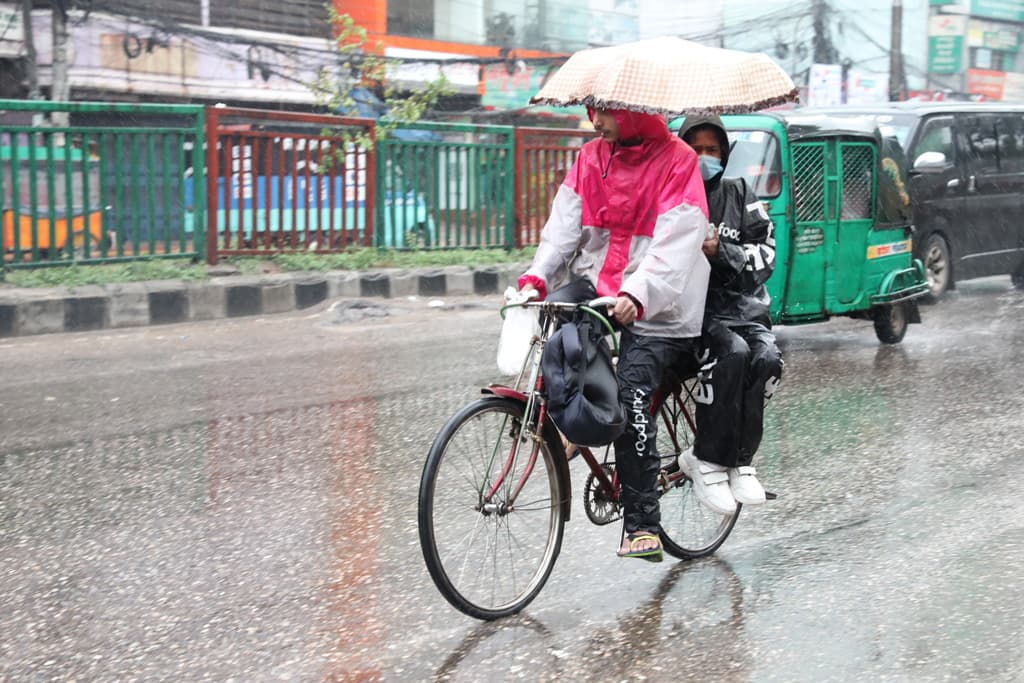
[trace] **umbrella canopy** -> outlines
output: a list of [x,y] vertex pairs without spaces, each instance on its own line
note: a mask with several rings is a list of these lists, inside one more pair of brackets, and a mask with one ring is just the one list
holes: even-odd
[[789,76],[768,55],[709,47],[674,37],[660,37],[616,46],[583,50],[573,54],[529,102],[565,106],[580,104],[602,108],[616,108],[662,114],[725,113],[752,111],[796,100],[798,92]]

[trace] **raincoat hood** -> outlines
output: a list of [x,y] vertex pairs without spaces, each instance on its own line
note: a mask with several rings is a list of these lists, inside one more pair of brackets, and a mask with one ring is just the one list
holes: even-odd
[[[608,111],[615,120],[618,126],[620,144],[628,145],[637,141],[646,142],[659,140],[670,135],[665,117],[657,114],[649,114],[620,109],[609,109]],[[589,119],[593,122],[593,108],[589,107],[587,109]]]
[[730,150],[730,146],[727,133],[721,118],[716,115],[711,116],[687,116],[677,135],[688,143],[688,133],[699,126],[709,126],[713,127],[718,138],[722,152],[722,164],[723,168],[727,166]]

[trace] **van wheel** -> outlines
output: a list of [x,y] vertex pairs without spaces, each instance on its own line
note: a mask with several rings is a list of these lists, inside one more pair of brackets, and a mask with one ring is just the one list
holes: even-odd
[[877,307],[873,314],[874,326],[877,337],[882,343],[893,344],[899,343],[905,336],[909,323],[906,307],[902,302],[889,305]]
[[1012,284],[1018,289],[1024,290],[1024,263],[1021,263],[1013,273],[1011,276]]
[[929,289],[928,299],[934,302],[950,288],[952,272],[950,254],[947,242],[942,236],[932,233],[927,239],[921,253],[925,271],[926,279]]

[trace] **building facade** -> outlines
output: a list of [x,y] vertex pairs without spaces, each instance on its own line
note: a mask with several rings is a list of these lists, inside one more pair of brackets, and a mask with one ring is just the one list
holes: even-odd
[[[770,54],[806,89],[815,64],[831,64],[843,80],[843,97],[853,102],[886,96],[890,65],[893,0],[722,0],[702,4],[672,0],[332,0],[332,8],[366,30],[369,44],[396,62],[389,79],[402,88],[414,89],[444,73],[454,89],[449,109],[483,111],[523,108],[553,69],[575,50],[662,35],[675,35],[711,45]],[[95,0],[69,12],[69,80],[73,99],[205,102],[307,108],[316,102],[310,86],[323,71],[338,71],[327,9],[320,0],[216,2],[209,0]],[[943,91],[1006,101],[1024,97],[1024,62],[1019,49],[1024,21],[1024,0],[902,0],[901,80],[908,92],[934,95]],[[0,95],[24,97],[24,30],[19,3],[0,0]],[[51,80],[51,3],[40,0],[32,15],[40,81],[45,91]]]
[[[263,0],[233,0],[229,3],[206,0],[94,0],[84,9],[67,10],[69,83],[73,99],[190,102],[223,102],[229,104],[307,108],[316,102],[311,86],[324,70],[338,71],[328,11],[321,0],[296,0],[286,3]],[[523,107],[551,69],[575,49],[639,38],[639,8],[636,0],[332,0],[334,12],[350,15],[367,32],[368,44],[395,62],[388,79],[400,88],[413,89],[444,74],[454,90],[452,109]],[[0,79],[1,96],[24,96],[24,34],[19,3],[0,1],[0,59],[6,79]],[[40,83],[46,91],[52,80],[51,3],[38,0],[31,17]]]
[[1021,38],[1024,27],[1024,0],[932,0],[928,28],[928,70],[930,90],[962,92],[989,100],[1008,101],[1024,101],[1024,58],[1020,53]]

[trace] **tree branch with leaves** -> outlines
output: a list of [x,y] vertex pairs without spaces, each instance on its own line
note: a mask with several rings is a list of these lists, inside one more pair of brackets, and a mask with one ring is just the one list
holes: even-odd
[[[381,94],[379,105],[383,112],[376,120],[374,135],[376,139],[384,139],[400,125],[417,122],[443,97],[453,92],[449,82],[442,72],[437,79],[425,83],[414,91],[401,91],[388,79],[402,62],[386,59],[381,42],[370,46],[366,29],[356,24],[350,15],[338,12],[329,3],[326,7],[329,17],[337,62],[335,71],[325,66],[320,69],[315,80],[310,86],[318,106],[333,114],[347,115],[356,110],[359,103],[355,96],[360,89]],[[356,144],[364,151],[373,148],[373,138],[364,131],[345,129],[325,133]]]

